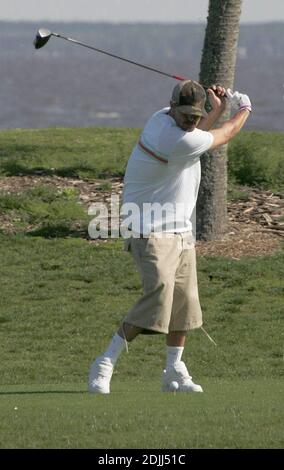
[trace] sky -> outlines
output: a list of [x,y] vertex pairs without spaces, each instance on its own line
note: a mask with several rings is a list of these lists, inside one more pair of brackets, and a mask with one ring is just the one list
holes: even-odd
[[[209,0],[8,0],[10,1],[0,0],[0,20],[19,21],[36,21],[40,20],[59,21],[89,21],[94,22],[98,21],[119,22],[206,22],[207,12]],[[284,21],[284,0],[243,0],[241,23],[256,23],[274,21]]]

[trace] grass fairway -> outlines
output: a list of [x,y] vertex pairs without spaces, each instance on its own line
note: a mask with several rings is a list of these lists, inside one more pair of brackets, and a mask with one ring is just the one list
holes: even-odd
[[281,331],[283,289],[280,280],[283,275],[283,257],[280,253],[272,257],[236,261],[218,258],[199,258],[200,293],[205,317],[205,325],[218,344],[215,348],[200,331],[192,332],[184,353],[184,358],[197,381],[203,385],[205,393],[196,395],[164,394],[160,393],[160,377],[165,359],[164,340],[163,336],[139,337],[130,347],[130,352],[121,357],[112,381],[112,394],[108,396],[89,396],[86,391],[88,369],[93,357],[102,352],[125,312],[140,294],[140,283],[130,257],[122,251],[122,241],[116,241],[94,246],[81,239],[45,239],[20,236],[2,237],[0,245],[1,266],[0,369],[0,447],[5,448],[50,448],[210,448],[283,447],[283,410],[281,397],[283,393],[283,328]]
[[279,399],[284,390],[283,381],[262,379],[251,380],[204,379],[206,393],[193,395],[173,394],[161,394],[157,389],[159,385],[157,381],[143,381],[114,382],[113,393],[108,396],[89,396],[85,391],[85,386],[65,384],[59,385],[2,387],[0,397],[1,430],[0,445],[6,448],[97,448],[105,449],[118,448],[156,449],[233,448],[283,448],[283,408]]
[[112,174],[123,174],[128,157],[139,136],[139,129],[112,129],[111,128],[65,128],[30,130],[10,130],[0,131],[0,174],[10,176],[19,174],[24,175],[36,174],[41,171],[48,175],[56,174],[60,176],[103,177]]
[[[195,381],[203,386],[205,394],[161,394],[160,377],[165,364],[165,339],[162,335],[138,337],[120,358],[112,380],[112,393],[108,396],[90,396],[87,392],[87,379],[90,365],[94,358],[104,350],[123,317],[141,294],[141,283],[130,256],[124,252],[122,239],[94,244],[80,237],[80,229],[87,224],[86,210],[78,201],[78,195],[74,187],[58,191],[52,187],[38,186],[30,189],[0,193],[0,211],[4,223],[0,233],[0,448],[85,448],[116,449],[135,448],[144,449],[239,448],[279,448],[284,446],[283,377],[283,303],[284,253],[279,252],[267,257],[232,259],[217,257],[198,257],[199,292],[204,316],[204,326],[217,343],[217,348],[209,341],[201,330],[190,332],[183,357]],[[45,175],[78,178],[100,178],[104,185],[109,174],[122,174],[130,151],[139,134],[139,130],[105,129],[48,129],[35,131],[12,130],[0,132],[0,178]]]

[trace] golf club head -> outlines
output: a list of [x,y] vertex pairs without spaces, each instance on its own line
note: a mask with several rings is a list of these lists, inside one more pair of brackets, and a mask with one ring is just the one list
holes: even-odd
[[44,28],[40,28],[37,33],[33,43],[36,49],[42,48],[48,41],[50,38],[52,34],[50,31]]

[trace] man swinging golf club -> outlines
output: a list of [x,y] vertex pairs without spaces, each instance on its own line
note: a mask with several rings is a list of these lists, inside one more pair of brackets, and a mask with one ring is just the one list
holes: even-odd
[[[202,326],[202,313],[199,301],[197,281],[195,248],[191,218],[195,208],[200,181],[200,156],[206,151],[227,143],[241,130],[251,111],[251,103],[248,96],[237,92],[233,93],[220,86],[213,86],[207,90],[212,110],[207,114],[205,110],[206,93],[200,84],[190,80],[178,82],[173,91],[170,106],[155,113],[148,121],[143,131],[139,142],[134,148],[126,169],[123,203],[134,203],[139,209],[139,220],[134,221],[134,232],[125,242],[126,250],[131,253],[141,276],[143,287],[143,295],[130,310],[106,350],[91,366],[89,376],[89,392],[94,393],[108,394],[114,367],[121,353],[137,335],[148,333],[162,333],[166,335],[166,364],[162,376],[162,391],[175,390],[179,392],[203,392],[202,387],[194,383],[182,358],[187,333],[191,330]],[[161,211],[156,212],[153,217],[145,217],[145,203],[164,205],[170,202],[174,208],[181,204],[184,210],[172,210],[165,226]],[[219,129],[211,129],[226,107],[226,96],[236,112],[233,117],[223,123]]]
[[[44,47],[52,36],[148,70],[181,81],[174,87],[170,107],[160,110],[150,118],[145,127],[138,144],[134,148],[126,169],[124,192],[124,205],[135,205],[139,215],[131,222],[135,230],[131,230],[131,237],[126,240],[126,250],[130,251],[137,265],[143,284],[143,295],[128,313],[106,350],[91,366],[89,377],[89,392],[106,394],[110,392],[110,383],[114,368],[119,356],[126,346],[140,333],[162,333],[166,335],[167,353],[166,367],[162,376],[162,391],[202,392],[202,387],[194,383],[184,363],[181,359],[188,331],[202,326],[202,314],[199,302],[196,269],[195,251],[192,221],[196,203],[200,181],[200,156],[209,149],[213,149],[228,142],[241,130],[251,111],[251,104],[248,96],[219,86],[205,87],[198,83],[125,58],[58,33],[42,28],[37,32],[34,42],[36,50]],[[236,110],[236,114],[218,129],[211,129],[225,109],[225,95]],[[155,211],[153,216],[151,207],[165,208],[170,206],[165,224],[162,210]],[[207,114],[204,108],[207,89],[212,110]]]

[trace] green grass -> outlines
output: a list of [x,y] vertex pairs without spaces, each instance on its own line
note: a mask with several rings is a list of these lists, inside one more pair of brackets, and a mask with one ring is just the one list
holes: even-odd
[[0,132],[0,174],[8,176],[17,175],[31,175],[39,173],[49,175],[55,174],[61,176],[103,178],[111,174],[122,175],[131,150],[139,136],[139,130],[127,129],[91,128],[72,128],[55,128],[53,129],[27,130],[6,130]]
[[[0,130],[0,175],[27,175],[40,174],[77,177],[100,178],[106,178],[110,175],[123,175],[128,158],[134,145],[137,141],[141,130],[121,128],[114,129],[105,128],[53,128],[49,129],[29,130]],[[264,187],[277,191],[283,191],[284,185],[284,162],[283,158],[284,148],[284,134],[275,132],[243,131],[229,144],[229,162],[228,166],[230,181],[243,185]]]
[[0,192],[0,211],[8,216],[14,228],[18,232],[29,233],[29,235],[39,235],[47,237],[65,236],[69,234],[75,234],[78,229],[84,230],[87,234],[87,226],[90,219],[87,214],[87,210],[81,205],[78,195],[78,191],[74,188],[67,188],[60,190],[53,186],[46,186],[42,185],[17,193],[12,193]]
[[284,191],[284,161],[283,157],[284,151],[284,133],[270,132],[245,131],[240,133],[230,142],[228,154],[228,167],[230,180],[243,185],[256,186],[275,191]]
[[228,202],[236,202],[241,201],[245,202],[249,201],[249,192],[247,188],[245,190],[244,188],[237,185],[231,183],[228,187],[227,198]]
[[200,293],[205,319],[205,326],[219,346],[213,346],[199,329],[191,333],[183,356],[195,379],[204,386],[205,392],[202,396],[164,395],[160,393],[160,377],[165,359],[164,336],[142,336],[130,345],[130,352],[121,357],[112,381],[112,394],[107,397],[87,396],[86,383],[90,363],[105,347],[127,310],[139,296],[141,291],[139,279],[129,255],[122,250],[122,241],[115,241],[94,246],[81,239],[54,239],[30,238],[19,235],[14,237],[0,236],[1,277],[0,344],[0,382],[1,406],[0,443],[1,447],[93,447],[114,448],[137,447],[143,448],[248,447],[280,447],[283,422],[281,414],[280,397],[283,390],[283,357],[283,253],[270,257],[237,261],[217,258],[200,258],[198,265]]
[[[0,237],[1,275],[0,353],[3,360],[0,365],[0,384],[52,383],[84,381],[90,360],[104,348],[124,315],[141,293],[140,280],[129,255],[122,250],[122,241],[113,241],[106,244],[92,245],[81,239],[62,239],[46,240],[39,238],[16,237]],[[198,263],[200,294],[205,320],[205,325],[219,346],[215,348],[200,331],[192,331],[187,354],[194,374],[205,377],[236,377],[247,378],[263,376],[278,378],[283,372],[283,332],[281,328],[282,315],[284,255],[280,253],[272,257],[236,261],[218,258],[200,258]],[[153,378],[159,375],[164,359],[163,336],[140,338],[130,346],[133,353],[122,359],[119,368],[126,380],[143,375]],[[150,369],[147,360],[154,361]]]
[[176,394],[161,394],[158,390],[159,383],[155,381],[132,381],[124,382],[114,381],[113,392],[111,396],[90,396],[85,392],[84,385],[69,384],[57,386],[51,385],[32,387],[4,387],[0,393],[0,447],[5,448],[94,448],[108,449],[119,448],[155,449],[234,448],[283,448],[283,408],[279,398],[284,391],[283,381],[262,379],[250,380],[203,379],[207,391],[203,394],[188,395]]

